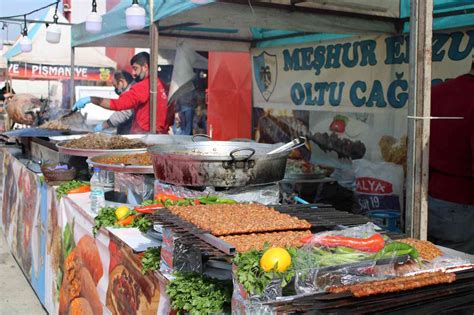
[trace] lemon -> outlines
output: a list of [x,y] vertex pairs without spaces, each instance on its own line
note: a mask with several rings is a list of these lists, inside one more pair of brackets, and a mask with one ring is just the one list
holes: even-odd
[[130,211],[128,207],[126,206],[120,206],[116,209],[115,213],[115,217],[116,215],[117,220],[121,220],[126,217],[127,217]]
[[291,264],[291,257],[287,250],[283,248],[279,247],[274,247],[267,250],[263,255],[260,260],[260,267],[266,272],[272,271],[275,267],[277,272],[283,272],[289,268]]

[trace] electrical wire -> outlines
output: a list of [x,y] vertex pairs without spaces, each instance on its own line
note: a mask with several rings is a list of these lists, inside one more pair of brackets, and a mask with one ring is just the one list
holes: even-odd
[[7,19],[21,17],[33,14],[34,13],[38,12],[47,8],[54,5],[58,5],[60,1],[61,0],[59,0],[52,3],[39,8],[31,11],[27,13],[15,15],[9,16],[4,16],[0,17],[0,19]]

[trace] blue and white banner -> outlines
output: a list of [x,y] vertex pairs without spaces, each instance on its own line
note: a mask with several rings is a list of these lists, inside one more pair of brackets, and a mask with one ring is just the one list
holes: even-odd
[[[379,36],[357,37],[328,42],[306,43],[294,46],[253,49],[251,52],[253,64],[253,88],[254,106],[265,108],[277,108],[295,110],[315,110],[353,112],[371,112],[402,109],[407,106],[408,97],[409,67],[408,69],[409,41],[408,34],[398,36]],[[469,71],[472,59],[472,51],[474,44],[474,31],[436,34],[433,37],[433,80],[437,81],[455,77]]]
[[[253,70],[253,93],[256,139],[263,142],[286,142],[298,135],[307,136],[311,141],[304,158],[311,156],[311,162],[336,167],[351,167],[351,161],[363,158],[372,161],[389,162],[406,167],[406,146],[409,79],[409,37],[405,35],[395,36],[377,36],[355,37],[325,42],[307,43],[291,46],[255,49],[251,51]],[[433,35],[432,70],[433,84],[470,72],[474,42],[474,30],[440,33]]]

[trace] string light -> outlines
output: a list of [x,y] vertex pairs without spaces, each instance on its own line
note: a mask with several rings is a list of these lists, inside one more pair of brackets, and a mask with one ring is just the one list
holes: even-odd
[[60,42],[61,34],[61,30],[59,26],[57,25],[58,19],[57,11],[59,2],[57,2],[56,5],[55,12],[53,16],[53,24],[48,27],[47,28],[46,38],[47,42],[54,44],[56,44]]
[[128,29],[132,30],[136,30],[143,29],[145,25],[146,18],[145,9],[138,4],[138,0],[133,0],[132,5],[128,8],[127,8],[125,12],[126,16],[126,24]]
[[97,5],[96,0],[92,0],[92,9],[91,13],[87,18],[85,27],[87,32],[92,33],[98,33],[101,31],[102,27],[102,17],[101,15],[97,13]]
[[26,22],[26,15],[24,15],[24,26],[22,34],[23,36],[20,42],[20,47],[22,52],[30,52],[32,49],[32,43],[31,39],[28,38],[28,32]]

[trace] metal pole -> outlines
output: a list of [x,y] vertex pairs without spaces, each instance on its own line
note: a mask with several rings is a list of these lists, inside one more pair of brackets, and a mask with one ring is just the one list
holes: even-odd
[[150,133],[156,133],[156,124],[157,102],[157,85],[158,51],[158,40],[159,36],[158,27],[158,22],[154,22],[153,15],[153,0],[150,0],[150,25],[149,29],[150,43]]
[[75,79],[74,75],[75,67],[75,47],[71,47],[71,64],[70,83],[70,108],[72,108],[74,104],[75,100],[74,80]]
[[426,240],[427,236],[428,214],[428,206],[427,202],[428,196],[429,152],[431,85],[432,34],[432,22],[433,0],[410,0],[411,11],[410,18],[410,87],[408,115],[417,118],[408,120],[408,144],[406,222],[406,233],[413,237]]

